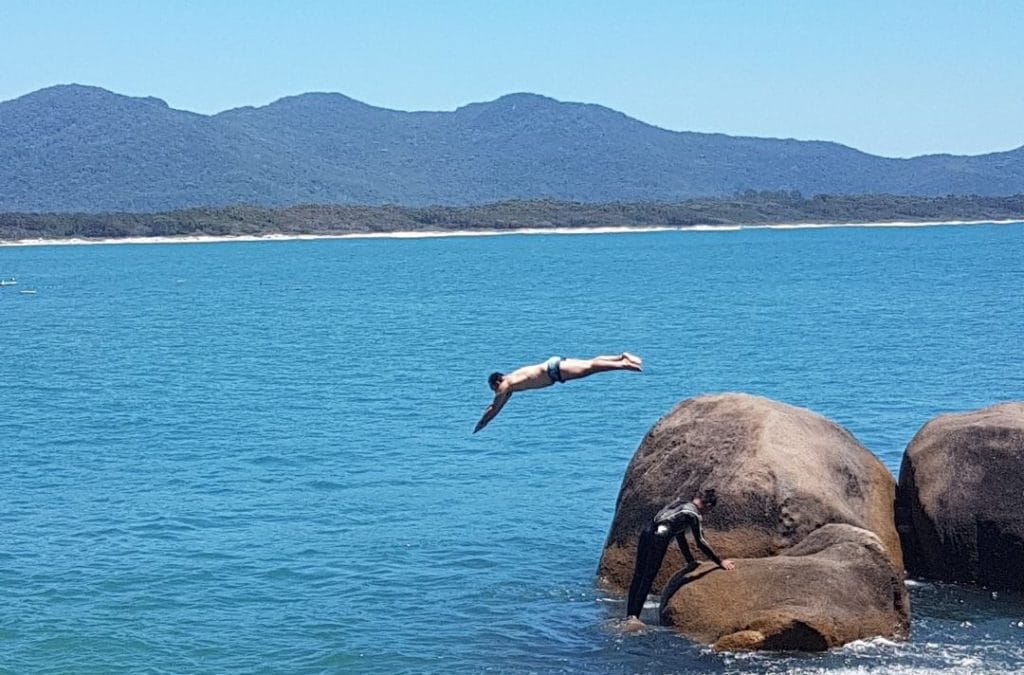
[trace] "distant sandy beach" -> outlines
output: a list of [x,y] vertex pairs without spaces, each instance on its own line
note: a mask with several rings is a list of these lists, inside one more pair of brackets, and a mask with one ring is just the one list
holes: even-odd
[[522,228],[494,230],[438,230],[348,233],[340,234],[281,234],[225,236],[195,235],[154,237],[90,238],[0,240],[0,247],[121,244],[178,244],[320,240],[335,239],[407,239],[547,234],[552,235],[579,235],[672,232],[717,232],[756,229],[791,230],[796,229],[930,227],[994,224],[999,225],[1024,224],[1024,220],[979,220],[975,221],[911,222],[904,221],[859,223],[795,223],[735,225],[649,226],[635,226],[559,228]]

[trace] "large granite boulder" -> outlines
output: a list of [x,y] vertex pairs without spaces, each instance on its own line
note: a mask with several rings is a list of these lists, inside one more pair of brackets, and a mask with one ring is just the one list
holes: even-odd
[[906,557],[907,572],[912,575],[942,580],[977,583],[999,589],[1024,590],[1024,419],[1024,402],[1002,404],[967,413],[944,415],[931,420],[915,435],[906,450],[900,472],[897,505],[897,522]]
[[[872,532],[879,538],[894,568],[902,571],[902,555],[893,517],[895,479],[882,463],[841,426],[808,410],[745,394],[704,395],[683,402],[655,424],[640,445],[628,467],[618,498],[616,512],[599,566],[599,578],[609,589],[624,592],[631,582],[638,535],[658,510],[675,498],[692,496],[705,487],[717,489],[719,505],[704,518],[706,539],[725,558],[761,558],[773,556],[796,545],[822,525],[843,522]],[[654,587],[658,589],[683,566],[682,556],[672,544]]]
[[773,557],[739,560],[733,571],[725,571],[707,563],[688,573],[680,573],[669,582],[661,601],[661,622],[696,640],[724,650],[755,649],[819,651],[872,636],[905,637],[909,627],[909,607],[901,570],[895,568],[879,538],[867,530],[844,524],[828,524],[812,532],[798,544]]

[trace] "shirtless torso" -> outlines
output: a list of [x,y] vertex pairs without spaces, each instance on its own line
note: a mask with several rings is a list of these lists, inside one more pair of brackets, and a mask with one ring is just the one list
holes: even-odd
[[[546,387],[563,380],[554,380],[549,373],[549,362],[524,366],[504,376],[495,393],[501,394],[503,390],[509,394],[515,392]],[[559,359],[562,364],[568,360]]]

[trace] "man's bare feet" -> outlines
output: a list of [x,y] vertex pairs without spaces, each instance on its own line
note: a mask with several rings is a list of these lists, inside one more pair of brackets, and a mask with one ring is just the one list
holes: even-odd
[[639,357],[635,355],[628,352],[623,352],[621,356],[625,359],[633,363],[638,366],[642,366],[643,360]]

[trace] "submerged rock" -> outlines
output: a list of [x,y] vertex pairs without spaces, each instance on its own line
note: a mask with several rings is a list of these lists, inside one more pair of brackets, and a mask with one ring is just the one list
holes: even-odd
[[907,571],[912,575],[941,580],[977,583],[999,589],[1024,590],[1024,474],[1024,402],[1002,404],[967,413],[943,415],[931,420],[917,433],[908,446],[901,465],[897,503],[897,521],[906,556]]
[[733,571],[724,571],[707,563],[688,573],[679,573],[669,584],[662,597],[661,622],[692,638],[724,650],[758,649],[820,651],[859,639],[876,636],[905,637],[909,626],[909,605],[900,570],[894,567],[882,542],[871,532],[846,524],[828,524],[809,534],[802,542],[774,557],[740,560]]

